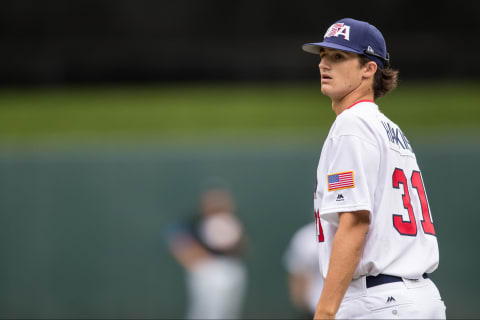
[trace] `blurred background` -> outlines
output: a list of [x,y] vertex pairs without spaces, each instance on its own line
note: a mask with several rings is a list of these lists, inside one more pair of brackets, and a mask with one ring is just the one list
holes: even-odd
[[220,178],[235,198],[236,217],[241,221],[248,244],[242,257],[246,272],[246,285],[241,318],[295,318],[301,315],[290,299],[284,255],[293,233],[314,218],[312,195],[319,152],[334,117],[329,100],[321,95],[316,56],[301,51],[301,44],[321,40],[327,28],[339,18],[350,17],[368,21],[378,27],[385,36],[393,67],[400,70],[399,89],[377,101],[384,113],[401,126],[415,149],[427,189],[440,248],[440,267],[432,276],[446,302],[448,318],[479,318],[477,226],[480,222],[480,206],[477,198],[480,156],[480,63],[478,49],[480,2],[369,1],[191,1],[104,0],[88,1],[5,0],[0,3],[0,318],[184,318],[189,304],[186,273],[169,249],[168,240],[172,224],[187,220],[197,207],[207,180]]

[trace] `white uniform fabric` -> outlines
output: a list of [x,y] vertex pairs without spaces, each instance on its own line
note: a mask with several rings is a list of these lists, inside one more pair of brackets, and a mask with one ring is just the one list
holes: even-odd
[[380,285],[366,289],[364,277],[354,281],[342,303],[336,315],[336,319],[446,319],[445,306],[440,296],[438,289],[430,279],[423,279],[413,280],[403,279],[403,282],[397,282]]
[[332,243],[337,228],[339,213],[366,210],[370,211],[370,226],[363,252],[353,278],[360,281],[353,281],[344,300],[356,296],[366,295],[365,276],[384,274],[410,279],[422,279],[423,273],[431,273],[437,268],[439,261],[439,251],[421,175],[412,147],[399,127],[380,112],[378,107],[373,101],[365,100],[357,103],[341,113],[336,119],[323,146],[317,171],[317,184],[314,196],[314,203],[316,215],[320,270],[323,276],[327,275]]
[[311,281],[310,281],[307,295],[309,310],[312,314],[314,313],[323,287],[323,278],[319,271],[317,247],[317,244],[315,240],[315,222],[305,225],[295,232],[290,241],[283,258],[285,267],[290,274],[309,275]]
[[246,292],[247,274],[246,268],[242,262],[234,258],[224,257],[215,257],[198,263],[187,274],[187,283],[190,301],[187,315],[187,319],[240,319],[245,296]]

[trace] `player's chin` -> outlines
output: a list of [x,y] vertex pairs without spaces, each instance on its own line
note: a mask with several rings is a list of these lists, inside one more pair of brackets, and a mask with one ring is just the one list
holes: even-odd
[[330,93],[332,93],[332,87],[328,84],[323,84],[322,82],[321,87],[321,91],[324,95],[329,96]]

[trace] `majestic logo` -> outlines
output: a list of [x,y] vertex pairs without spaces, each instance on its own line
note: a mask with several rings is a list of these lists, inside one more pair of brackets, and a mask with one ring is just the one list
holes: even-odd
[[342,194],[338,194],[336,201],[344,201],[344,196]]
[[387,298],[387,303],[391,302],[396,301],[394,297],[392,296],[391,296]]
[[343,24],[345,23],[336,23],[329,27],[329,28],[326,33],[325,32],[324,38],[343,36],[344,39],[349,41],[349,38],[350,26],[346,25]]

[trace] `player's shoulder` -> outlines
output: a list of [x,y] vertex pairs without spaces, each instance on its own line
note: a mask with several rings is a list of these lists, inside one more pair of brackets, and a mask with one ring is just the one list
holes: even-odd
[[336,119],[343,122],[351,122],[355,123],[359,121],[363,121],[376,116],[380,113],[378,105],[373,102],[374,101],[361,101],[352,105],[341,113]]
[[380,114],[378,106],[375,103],[368,101],[355,104],[351,108],[344,110],[341,114],[337,116],[331,136],[336,137],[349,135],[369,140],[373,139],[374,126],[379,114]]
[[383,134],[385,141],[386,145],[391,149],[403,155],[414,156],[414,152],[412,147],[409,141],[399,125],[383,114],[379,118],[379,122],[381,125],[381,130]]

